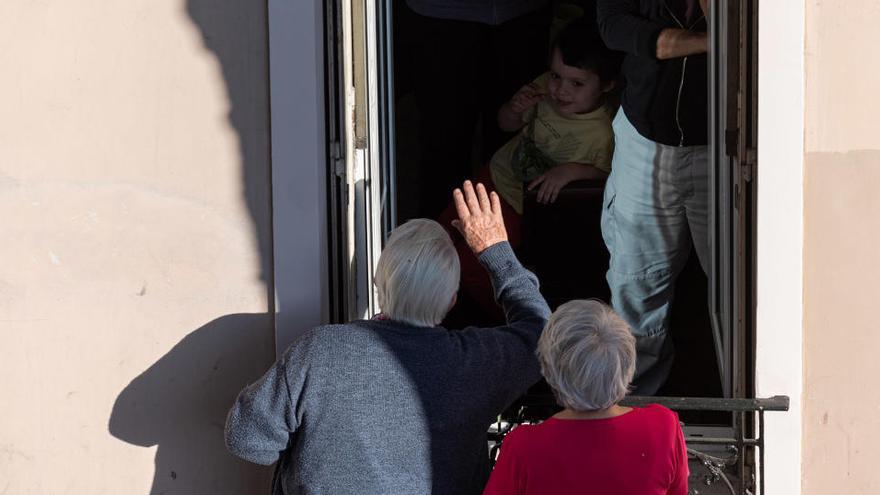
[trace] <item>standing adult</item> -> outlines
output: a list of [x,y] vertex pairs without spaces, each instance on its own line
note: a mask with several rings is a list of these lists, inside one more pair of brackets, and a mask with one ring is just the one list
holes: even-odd
[[[474,175],[474,165],[483,163],[507,138],[495,124],[498,110],[511,94],[543,71],[547,61],[551,14],[548,0],[407,0],[398,13],[398,53],[412,64],[411,74],[398,72],[400,79],[411,76],[419,118],[419,215],[428,218],[436,218],[448,203],[448,191]],[[481,142],[474,142],[475,135],[482,136]]]
[[480,494],[490,473],[486,431],[497,415],[541,377],[535,353],[537,342],[551,311],[539,293],[537,279],[517,261],[506,239],[499,197],[478,184],[475,190],[468,181],[455,195],[459,229],[492,278],[497,299],[506,311],[506,325],[453,331],[437,326],[455,300],[459,276],[458,256],[446,231],[433,220],[411,220],[393,231],[379,259],[375,281],[382,314],[375,318],[313,328],[296,341],[261,379],[242,391],[226,419],[226,443],[232,454],[259,464],[277,463],[274,494],[318,494]]
[[708,260],[707,47],[706,0],[598,0],[597,19],[601,35],[609,47],[627,53],[622,68],[625,85],[618,114],[613,124],[616,144],[611,173],[606,186],[602,219],[603,236],[611,256],[607,275],[613,307],[630,325],[637,340],[638,360],[634,389],[635,394],[653,395],[665,381],[672,364],[672,343],[668,337],[669,315],[675,281],[694,246],[704,271]]

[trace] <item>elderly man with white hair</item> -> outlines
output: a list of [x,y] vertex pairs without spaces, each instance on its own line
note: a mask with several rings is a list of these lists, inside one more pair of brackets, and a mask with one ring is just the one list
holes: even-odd
[[505,310],[507,325],[494,328],[469,328],[454,332],[438,326],[455,301],[459,278],[459,261],[449,236],[437,222],[413,219],[393,231],[380,257],[375,281],[382,313],[372,319],[312,328],[296,341],[260,380],[242,391],[227,417],[226,444],[232,453],[249,461],[266,465],[278,462],[273,490],[274,494],[455,494],[479,494],[489,475],[486,433],[492,419],[541,377],[534,351],[550,310],[538,291],[537,279],[518,262],[507,242],[498,196],[468,182],[453,194],[460,220],[455,223],[490,275],[498,301]]
[[596,495],[686,495],[688,491],[688,464],[684,437],[676,414],[663,406],[651,405],[643,408],[621,407],[618,403],[626,395],[634,374],[636,363],[635,340],[626,322],[608,306],[596,300],[577,300],[563,304],[554,312],[538,343],[538,355],[542,372],[563,410],[540,424],[520,426],[507,435],[501,448],[501,454],[483,495],[559,495],[577,493]]

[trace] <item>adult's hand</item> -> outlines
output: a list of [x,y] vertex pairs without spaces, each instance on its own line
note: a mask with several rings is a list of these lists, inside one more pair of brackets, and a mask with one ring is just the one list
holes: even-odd
[[458,220],[453,220],[452,224],[459,230],[474,253],[478,255],[493,245],[507,240],[507,235],[502,216],[500,199],[495,191],[488,195],[485,187],[478,183],[475,190],[470,181],[465,181],[461,190],[456,188],[453,193],[453,197],[458,216]]
[[674,58],[678,58],[696,54],[706,53],[708,49],[708,40],[706,31],[691,31],[683,29],[673,28],[666,28],[661,31],[657,39],[656,50],[656,57],[661,60]]

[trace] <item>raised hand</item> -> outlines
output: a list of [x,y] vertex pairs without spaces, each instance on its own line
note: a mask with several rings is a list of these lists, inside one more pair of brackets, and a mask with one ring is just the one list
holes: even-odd
[[452,224],[459,230],[474,253],[478,255],[493,245],[507,240],[507,234],[502,217],[500,199],[496,193],[487,194],[485,187],[478,183],[475,189],[470,181],[465,181],[461,189],[456,188],[453,193],[453,198],[458,216],[458,220],[453,220]]
[[538,103],[544,98],[545,94],[536,83],[531,83],[522,87],[510,100],[511,109],[515,112],[520,114],[526,111]]

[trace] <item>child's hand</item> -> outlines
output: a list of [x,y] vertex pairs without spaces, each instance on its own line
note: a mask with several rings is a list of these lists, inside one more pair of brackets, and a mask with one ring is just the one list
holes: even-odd
[[510,103],[511,109],[515,112],[520,114],[523,113],[537,104],[544,98],[545,94],[538,85],[534,83],[531,83],[524,86],[511,98]]
[[538,186],[537,198],[537,202],[543,204],[547,204],[555,202],[561,189],[571,182],[580,178],[583,174],[584,165],[576,163],[565,163],[552,168],[528,184],[527,189],[531,191]]
[[524,125],[523,114],[542,100],[545,96],[545,92],[535,82],[522,87],[508,102],[507,102],[499,108],[497,119],[498,125],[501,130],[508,132],[513,132],[518,130]]

